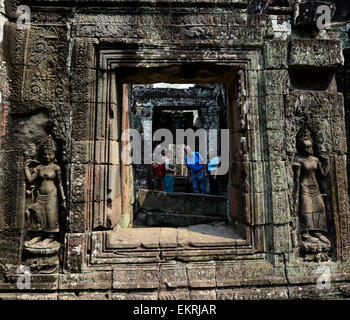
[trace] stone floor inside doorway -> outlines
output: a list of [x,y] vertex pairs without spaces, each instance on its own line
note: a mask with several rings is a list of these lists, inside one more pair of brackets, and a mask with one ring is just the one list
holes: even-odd
[[177,228],[161,227],[150,227],[124,228],[116,228],[113,232],[110,240],[114,248],[134,249],[142,247],[146,249],[152,249],[165,247],[169,248],[184,247],[202,247],[233,246],[244,240],[241,237],[233,228],[224,222],[219,222],[212,224],[203,224]]

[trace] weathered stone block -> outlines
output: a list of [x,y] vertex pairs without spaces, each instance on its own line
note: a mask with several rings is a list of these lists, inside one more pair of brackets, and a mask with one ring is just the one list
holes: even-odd
[[264,80],[263,81],[265,93],[267,95],[281,95],[286,94],[289,92],[289,88],[290,84],[289,75],[287,70],[265,70],[263,74],[264,76],[263,75]]
[[266,287],[252,288],[221,289],[217,290],[217,299],[220,300],[283,300],[289,298],[288,293],[288,288],[284,286],[283,287],[267,288]]
[[[339,299],[340,296],[338,287],[332,284],[331,284],[330,288],[327,288],[327,286],[322,287],[322,289],[315,284],[311,285],[303,286],[290,286],[288,289],[289,295],[289,299],[296,299],[321,300],[328,299],[326,300],[333,299]],[[321,274],[317,275],[321,277]]]
[[348,185],[347,176],[343,173],[346,172],[346,156],[335,156],[330,158],[330,163],[333,163],[333,169],[331,169],[329,175],[332,182],[336,184],[336,189],[331,190],[332,206],[334,211],[343,212],[348,212],[349,210],[348,189]]
[[111,295],[111,300],[157,300],[159,299],[159,295],[157,291],[149,292],[140,292],[134,291],[136,292],[127,293],[129,292],[113,292]]
[[273,267],[270,263],[266,262],[237,262],[229,262],[217,263],[216,270],[216,275],[217,287],[233,287],[247,285],[253,285],[251,286],[260,285],[283,284],[287,284],[284,272],[284,267]]
[[[71,93],[70,92],[71,101],[80,103],[85,102],[95,102],[95,91],[97,86],[96,81],[96,70],[75,68],[73,73],[72,73],[70,81]],[[98,88],[101,90],[102,88]],[[103,101],[98,101],[101,102]]]
[[188,264],[186,267],[188,276],[189,286],[192,288],[196,288],[200,287],[204,288],[215,287],[216,285],[216,274],[215,265],[211,265],[208,263],[204,264]]
[[79,101],[80,102],[72,102],[71,106],[72,112],[72,138],[78,141],[91,140],[93,135],[93,129],[92,124],[94,117],[92,114],[92,110],[95,110],[91,103],[87,102],[83,102]]
[[59,277],[59,290],[82,290],[86,289],[93,290],[106,290],[111,289],[112,285],[112,272],[107,272],[99,271],[101,272],[96,272],[85,274],[61,274]]
[[67,218],[67,230],[68,232],[77,233],[82,233],[86,231],[87,229],[87,221],[89,205],[88,203],[79,203],[71,202],[69,205],[69,210]]
[[267,41],[264,48],[265,60],[265,68],[268,69],[286,69],[288,66],[287,60],[288,52],[288,41],[280,40],[271,40]]
[[26,66],[24,80],[22,89],[24,100],[49,101],[53,102],[60,101],[68,101],[68,80],[69,70],[67,67],[68,54],[69,54],[68,28],[66,24],[44,24],[32,26],[28,39],[26,39]]
[[264,95],[263,90],[263,80],[262,82],[263,76],[263,71],[249,71],[247,72],[248,76],[248,82],[246,90],[247,90],[248,98],[263,96]]
[[318,280],[322,274],[326,274],[330,281],[332,287],[332,282],[339,281],[349,281],[349,266],[346,264],[336,264],[330,261],[329,262],[317,263],[310,263],[288,264],[286,266],[286,273],[288,280],[289,284],[312,284],[316,285]]
[[[32,290],[51,291],[58,290],[58,279],[59,275],[57,274],[49,275],[31,274],[30,277],[30,281],[29,286],[31,287],[27,290]],[[10,275],[11,290],[18,290],[17,283],[18,278],[22,276],[21,274],[17,275]]]
[[250,224],[257,226],[258,225],[262,225],[266,223],[266,217],[265,219],[266,211],[266,202],[267,200],[266,193],[250,193],[250,203],[252,204],[251,209],[251,219]]
[[345,116],[346,116],[344,103],[345,105],[345,98],[343,98],[347,95],[342,93],[339,92],[335,93],[329,93],[329,105],[331,117],[339,120],[343,120],[344,121]]
[[65,235],[65,243],[66,253],[65,266],[68,271],[72,273],[81,273],[82,267],[85,262],[85,258],[86,251],[85,240],[86,234],[69,234],[69,233]]
[[290,204],[289,195],[287,191],[283,191],[281,192],[272,192],[270,195],[269,193],[270,201],[267,202],[271,205],[269,207],[271,214],[270,219],[268,219],[268,223],[281,224],[285,224],[290,222],[291,220],[291,211]]
[[[269,249],[270,252],[276,253],[278,254],[291,252],[292,248],[291,235],[290,225],[289,224],[285,224],[283,225],[276,225],[272,227],[269,227],[269,235],[272,239],[271,243],[271,247]],[[274,233],[270,233],[270,231],[272,232]]]
[[58,293],[58,300],[90,300],[88,301],[95,300],[109,300],[110,298],[110,293],[107,291],[103,292],[97,291],[98,292],[90,291],[81,291],[67,292],[63,291]]
[[14,231],[8,230],[6,231],[1,231],[0,234],[0,258],[2,261],[6,261],[6,264],[9,264],[18,265],[20,260],[21,248],[21,239],[22,235],[21,231]]
[[285,143],[285,135],[283,130],[267,130],[266,135],[266,141],[267,145],[265,153],[265,159],[268,160],[277,161],[286,160]]
[[159,293],[159,300],[190,300],[190,291],[187,289],[176,289],[174,290],[160,290]]
[[159,287],[159,267],[125,267],[123,268],[115,268],[113,271],[113,289],[150,289]]
[[37,301],[44,300],[57,300],[58,296],[57,292],[53,292],[48,293],[46,292],[44,293],[0,293],[0,300],[39,300]]
[[324,91],[302,90],[294,90],[288,94],[286,98],[285,111],[286,109],[286,117],[306,116],[308,115],[312,117],[313,116],[317,118],[331,119],[331,112],[329,107],[329,93]]
[[172,288],[183,287],[187,287],[188,285],[188,276],[186,272],[186,266],[183,264],[179,265],[161,265],[160,270],[160,285],[163,287]]
[[[221,14],[220,16],[203,14],[194,15],[190,12],[185,15],[182,11],[181,14],[174,14],[170,17],[162,14],[152,15],[145,13],[139,16],[140,18],[135,20],[133,15],[128,14],[113,16],[103,16],[99,17],[98,21],[90,15],[82,14],[77,14],[74,32],[77,37],[102,38],[116,38],[125,40],[130,38],[139,39],[146,41],[164,41],[169,42],[174,41],[178,41],[182,42],[187,41],[212,39],[212,41],[226,41],[235,39],[235,42],[244,43],[248,41],[251,43],[261,43],[265,37],[272,37],[272,30],[271,21],[264,16],[252,17],[240,13],[232,14],[232,12]],[[203,21],[212,21],[216,19],[216,22],[209,22],[209,25],[203,25]],[[133,24],[132,30],[126,27]],[[99,28],[92,27],[97,23]]]
[[72,66],[74,69],[95,69],[96,59],[95,51],[95,47],[94,47],[98,42],[98,40],[93,38],[89,39],[85,38],[75,38],[74,40],[73,55],[73,62]]
[[72,151],[71,162],[74,164],[84,164],[91,163],[92,161],[93,148],[94,146],[93,142],[89,141],[80,141],[72,140],[71,144],[72,146]]
[[[257,133],[259,132],[260,124],[260,118],[259,113],[256,111],[259,110],[259,101],[260,97],[254,97],[250,99],[249,98],[248,110],[246,114],[244,114],[245,120],[244,118],[245,123],[244,124],[243,131],[248,129],[248,134]],[[244,110],[247,106],[244,106],[243,109]]]
[[[238,135],[246,130],[247,122],[246,124],[247,116],[247,112],[251,112],[250,108],[251,106],[248,100],[244,100],[246,101],[234,101],[230,107],[227,112],[228,127],[231,129],[230,132],[231,134],[234,133]],[[244,103],[246,103],[245,107],[247,109],[243,108]]]
[[89,177],[91,177],[92,166],[86,165],[67,165],[67,176],[69,177],[72,184],[71,185],[70,201],[74,203],[84,203],[88,198],[87,193],[88,195],[89,186],[90,180],[89,182]]
[[190,296],[191,300],[216,300],[216,292],[213,288],[212,290],[190,290]]
[[165,248],[173,248],[177,247],[177,229],[171,228],[160,228],[159,240],[159,244],[160,248],[164,247]]
[[268,166],[267,167],[271,175],[271,187],[273,192],[279,192],[287,190],[287,182],[286,167],[285,162],[281,161],[270,161]]
[[[340,231],[337,235],[336,243],[337,245],[337,256],[341,257],[342,262],[349,261],[350,257],[350,251],[349,230],[350,220],[349,213],[347,212],[345,213],[339,213],[338,217],[339,219],[339,227]],[[337,222],[337,218],[333,219]]]
[[263,110],[265,110],[266,122],[266,128],[269,129],[276,130],[280,130],[284,129],[284,103],[283,96],[281,95],[267,95],[265,98],[265,102]]
[[292,66],[299,66],[332,67],[337,68],[344,64],[344,58],[343,56],[341,42],[337,40],[329,40],[307,39],[297,39],[291,41],[290,49],[290,53],[289,64]]
[[332,134],[332,148],[331,150],[336,153],[341,155],[347,153],[346,129],[345,124],[344,117],[342,117],[334,116],[329,122],[329,129],[331,130]]

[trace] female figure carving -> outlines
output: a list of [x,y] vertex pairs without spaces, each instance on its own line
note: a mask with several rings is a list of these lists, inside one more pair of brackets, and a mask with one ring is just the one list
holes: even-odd
[[329,169],[329,160],[327,156],[319,156],[326,164],[324,169],[319,159],[313,155],[313,144],[311,136],[307,136],[299,141],[300,155],[294,164],[296,168],[296,191],[298,207],[300,226],[302,241],[304,245],[316,245],[321,244],[330,245],[329,239],[324,235],[327,231],[326,211],[323,196],[320,191],[318,182],[316,176],[316,172],[319,172],[324,177],[328,175]]
[[61,171],[60,166],[55,163],[55,153],[56,149],[55,144],[51,136],[48,136],[40,147],[41,162],[32,171],[28,166],[34,161],[30,159],[26,161],[24,166],[25,176],[28,182],[35,185],[34,189],[32,191],[32,199],[26,211],[26,217],[29,224],[29,231],[42,231],[42,236],[36,237],[30,240],[25,243],[26,246],[47,247],[54,244],[55,240],[55,235],[59,232],[58,201],[58,189],[65,208],[65,197],[63,189]]

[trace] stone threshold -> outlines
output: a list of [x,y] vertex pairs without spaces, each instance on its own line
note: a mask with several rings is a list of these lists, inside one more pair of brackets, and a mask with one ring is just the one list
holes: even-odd
[[236,232],[229,226],[224,223],[218,223],[211,225],[203,224],[180,228],[165,228],[161,227],[145,228],[127,228],[129,229],[116,228],[109,237],[108,248],[123,249],[133,249],[142,248],[146,249],[167,248],[200,247],[220,247],[233,246],[239,244],[246,244],[246,240],[242,239],[238,233]]
[[213,225],[198,225],[181,228],[130,228],[128,229],[116,228],[112,231],[94,233],[85,240],[90,253],[87,257],[87,268],[97,270],[110,270],[115,266],[122,264],[132,264],[136,263],[147,264],[174,262],[178,261],[187,262],[212,261],[216,260],[257,259],[263,259],[262,254],[250,244],[249,240],[244,239],[229,226],[224,223],[217,223]]

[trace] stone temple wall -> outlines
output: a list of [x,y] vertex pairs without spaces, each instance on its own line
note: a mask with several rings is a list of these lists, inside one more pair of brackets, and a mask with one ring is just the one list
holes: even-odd
[[[93,0],[72,2],[63,0],[23,1],[31,10],[31,28],[22,30],[17,27],[16,0],[5,1],[1,14],[0,83],[1,87],[0,136],[0,298],[90,299],[240,299],[348,297],[350,293],[350,229],[347,169],[347,148],[343,94],[337,91],[335,72],[345,64],[342,43],[336,30],[320,31],[315,28],[317,17],[314,13],[320,2],[308,1],[296,6],[293,0],[190,0]],[[131,84],[149,84],[158,82],[211,84],[222,83],[227,90],[228,104],[227,120],[230,131],[229,213],[234,225],[233,237],[214,237],[202,242],[192,233],[160,228],[142,236],[133,234],[134,177],[131,165],[121,161],[121,151],[128,142],[121,139],[122,132],[130,127]],[[31,285],[20,290],[17,279],[23,272],[20,265],[30,268]],[[322,270],[329,270],[332,282],[330,288],[321,290],[316,285]],[[304,156],[312,142],[314,158]]]

